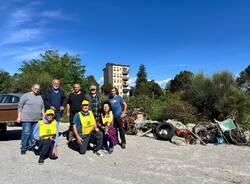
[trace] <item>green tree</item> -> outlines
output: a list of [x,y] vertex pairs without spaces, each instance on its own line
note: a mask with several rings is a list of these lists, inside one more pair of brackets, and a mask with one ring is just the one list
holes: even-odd
[[248,119],[250,112],[250,96],[245,93],[237,87],[234,76],[230,72],[225,71],[216,73],[211,77],[205,77],[205,75],[201,73],[194,76],[192,79],[191,85],[188,89],[184,95],[184,100],[186,100],[192,105],[197,108],[198,111],[201,116],[198,118],[207,119],[211,119],[215,118],[220,120],[224,119],[230,115],[234,114],[239,123],[244,123]]
[[250,93],[250,65],[248,65],[248,66],[245,70],[241,72],[239,77],[238,77],[236,81],[239,87],[246,91],[248,93]]
[[85,66],[81,65],[80,60],[81,62],[79,55],[71,56],[67,53],[60,55],[58,51],[50,50],[40,55],[40,59],[33,59],[29,61],[23,62],[23,65],[19,68],[20,74],[17,75],[15,83],[16,90],[22,92],[29,91],[32,84],[36,83],[40,84],[42,89],[47,88],[50,84],[52,79],[56,78],[60,80],[62,88],[68,93],[72,90],[72,84],[77,83],[83,84],[84,80]]
[[187,90],[191,83],[191,78],[193,75],[193,73],[188,71],[183,71],[181,72],[175,76],[175,78],[171,80],[169,84],[167,85],[169,86],[166,86],[167,89],[174,93],[177,92],[183,93]]
[[86,77],[86,81],[85,86],[89,92],[89,89],[91,85],[95,85],[97,87],[97,91],[99,89],[99,85],[94,76],[92,75],[90,75]]
[[12,87],[13,78],[9,73],[4,71],[0,71],[0,93],[5,93],[12,92],[11,85]]
[[113,86],[109,83],[104,83],[101,88],[102,93],[105,95],[109,95],[111,90]]
[[142,94],[149,97],[153,99],[156,99],[160,97],[163,93],[162,89],[161,88],[158,83],[157,83],[153,80],[149,81],[148,81],[140,85],[141,94]]
[[143,94],[143,89],[141,89],[141,86],[147,82],[148,81],[147,79],[147,75],[145,65],[141,64],[138,71],[137,76],[135,90],[136,95],[140,95]]

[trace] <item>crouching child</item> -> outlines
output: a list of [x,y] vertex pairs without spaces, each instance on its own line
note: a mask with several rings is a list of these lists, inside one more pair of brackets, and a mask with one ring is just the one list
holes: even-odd
[[50,109],[46,111],[45,116],[41,121],[40,119],[36,125],[35,125],[33,134],[36,141],[36,145],[38,146],[38,150],[36,150],[36,152],[39,156],[38,164],[43,164],[45,159],[49,158],[54,160],[58,158],[58,150],[57,145],[58,147],[59,131],[59,124],[55,119],[55,114],[54,110]]

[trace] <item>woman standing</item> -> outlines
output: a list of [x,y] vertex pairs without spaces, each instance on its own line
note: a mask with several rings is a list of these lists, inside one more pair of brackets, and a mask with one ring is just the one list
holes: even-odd
[[113,148],[115,144],[117,144],[116,130],[115,129],[113,126],[113,121],[114,119],[110,103],[108,102],[104,102],[102,105],[101,112],[101,116],[100,121],[101,119],[101,123],[100,127],[103,132],[104,137],[103,140],[103,145],[106,150],[111,154],[113,152]]
[[34,145],[33,138],[33,131],[35,123],[36,123],[43,117],[44,111],[44,104],[42,98],[39,94],[40,89],[40,85],[35,83],[32,87],[31,92],[26,93],[22,96],[18,105],[18,114],[17,121],[18,123],[22,122],[22,128],[21,149],[21,154],[26,154],[27,149],[28,150],[32,150]]

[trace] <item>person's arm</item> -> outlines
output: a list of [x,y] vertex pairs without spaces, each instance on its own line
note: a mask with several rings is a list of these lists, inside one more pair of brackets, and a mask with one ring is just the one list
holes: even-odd
[[41,97],[41,114],[43,119],[45,115],[45,110],[44,103]]
[[54,110],[55,109],[51,108],[51,105],[49,101],[49,96],[48,98],[49,94],[49,90],[47,90],[43,93],[42,98],[44,103],[45,109],[50,109],[50,108]]
[[40,140],[39,129],[39,125],[40,124],[36,123],[33,131],[33,138],[36,140]]
[[71,105],[67,104],[66,108],[67,114],[68,119],[70,116],[70,106]]
[[26,100],[26,94],[24,94],[21,98],[18,104],[18,111],[17,118],[16,122],[18,123],[22,122],[21,121],[22,110]]
[[54,142],[55,140],[54,145],[55,147],[58,146],[59,136],[59,124],[57,121],[56,128],[56,134],[55,139]]
[[126,113],[127,109],[127,105],[124,99],[121,97],[121,103],[123,110],[122,115],[124,116]]
[[56,156],[57,158],[59,155],[58,147],[59,135],[59,124],[57,121],[56,128],[56,136],[54,140],[54,147],[52,151],[52,155]]
[[73,132],[76,138],[78,144],[82,144],[82,140],[83,141],[81,137],[79,136],[77,128],[77,123],[79,120],[79,115],[77,114],[75,114],[73,120]]
[[61,111],[63,111],[67,104],[67,99],[63,91],[61,91]]
[[123,113],[125,114],[127,110],[127,104],[124,100],[123,105]]
[[78,144],[82,144],[83,140],[82,139],[79,135],[78,133],[76,124],[73,124],[73,132],[76,138]]

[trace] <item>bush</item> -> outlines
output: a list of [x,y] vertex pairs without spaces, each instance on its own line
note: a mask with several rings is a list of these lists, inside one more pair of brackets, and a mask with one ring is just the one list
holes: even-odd
[[184,124],[191,123],[195,123],[196,125],[197,121],[196,115],[197,113],[197,109],[193,106],[187,103],[183,102],[179,102],[175,101],[177,102],[172,102],[163,108],[161,112],[161,118],[166,120],[169,119],[174,119],[178,121],[180,121]]

